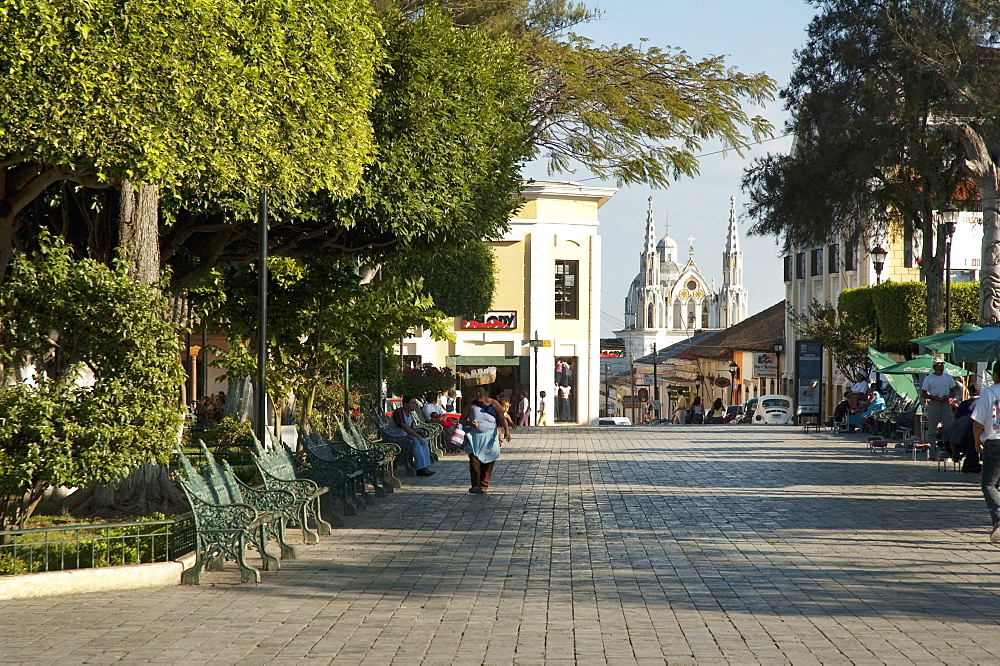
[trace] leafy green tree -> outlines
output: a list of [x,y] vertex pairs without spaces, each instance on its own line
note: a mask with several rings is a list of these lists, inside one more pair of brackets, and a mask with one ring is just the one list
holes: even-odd
[[469,317],[485,314],[490,308],[496,285],[495,255],[487,244],[476,239],[469,242],[458,242],[445,248],[413,247],[399,257],[399,263],[392,266],[392,271],[404,279],[415,281],[421,277],[424,291],[433,299],[434,307],[450,317]]
[[165,301],[157,291],[134,282],[121,262],[112,268],[92,260],[75,261],[66,245],[43,232],[40,251],[31,256],[19,253],[11,264],[8,278],[0,284],[0,366],[0,505],[0,526],[23,525],[49,485],[79,485],[114,481],[147,462],[165,461],[178,435],[182,417],[176,403],[176,390],[183,378],[176,330],[164,320]]
[[[55,224],[87,254],[92,240],[107,239],[104,248],[123,247],[131,263],[145,265],[143,280],[158,269],[157,188],[166,188],[194,203],[221,191],[239,199],[263,186],[287,196],[320,188],[343,195],[352,192],[373,146],[368,112],[374,97],[373,70],[381,58],[376,21],[364,0],[307,4],[278,0],[263,5],[240,0],[119,3],[111,0],[34,0],[7,4],[0,12],[0,167],[0,278],[11,258],[16,237],[25,246],[36,233],[40,216],[28,206],[59,181],[101,188],[120,185],[121,197],[88,192],[82,201],[73,197],[76,188],[57,188],[50,196],[65,201]],[[66,228],[75,221],[84,228]]]
[[[546,155],[553,173],[582,166],[601,178],[615,179],[619,184],[642,183],[664,187],[677,177],[698,175],[697,155],[707,141],[716,141],[740,155],[753,142],[770,135],[772,128],[766,118],[748,115],[743,106],[772,99],[775,82],[764,74],[745,74],[727,65],[724,57],[691,58],[684,50],[668,47],[624,45],[600,46],[571,32],[574,26],[599,18],[600,12],[566,0],[447,0],[432,3],[447,9],[456,25],[481,27],[515,38],[533,81],[527,142],[534,153]],[[431,4],[426,0],[379,0],[376,7],[396,6],[414,16]]]
[[[373,160],[364,170],[357,192],[348,197],[337,191],[321,191],[299,200],[277,200],[271,232],[270,253],[300,259],[322,250],[352,257],[351,262],[366,264],[369,274],[398,254],[417,248],[429,262],[448,255],[459,245],[499,236],[517,205],[516,194],[520,188],[520,164],[527,158],[525,139],[529,80],[511,41],[476,29],[458,30],[439,12],[431,9],[412,19],[393,11],[382,15],[387,59],[376,80],[379,95],[369,116],[376,146]],[[193,284],[213,266],[253,262],[258,250],[244,228],[229,223],[223,200],[219,210],[180,209],[164,240],[176,285]]]
[[1000,5],[979,0],[940,0],[929,5],[928,10],[908,16],[906,29],[898,31],[901,45],[920,72],[947,87],[959,111],[947,120],[956,127],[958,138],[964,150],[966,170],[975,181],[983,208],[983,237],[978,321],[983,325],[1000,320],[1000,221],[997,210],[1000,193]]
[[821,11],[808,27],[809,41],[797,55],[797,64],[789,86],[781,92],[792,115],[788,128],[797,135],[796,147],[791,155],[768,155],[745,174],[744,185],[750,195],[749,211],[757,220],[750,233],[782,235],[787,245],[806,245],[828,241],[837,236],[850,241],[884,234],[892,224],[906,236],[922,236],[921,277],[927,283],[927,333],[943,328],[943,261],[946,241],[935,229],[935,210],[956,196],[965,181],[962,153],[954,133],[940,122],[957,111],[948,87],[939,78],[928,75],[902,45],[900,36],[910,29],[912,17],[941,3],[922,0],[890,0],[874,3],[851,0],[823,0],[816,3]]

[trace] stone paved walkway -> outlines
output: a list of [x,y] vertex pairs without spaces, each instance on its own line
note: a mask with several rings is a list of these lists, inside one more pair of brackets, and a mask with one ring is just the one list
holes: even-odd
[[682,663],[997,663],[1000,659],[1000,549],[988,543],[988,520],[975,475],[936,471],[934,464],[891,453],[869,455],[861,443],[829,435],[803,435],[797,427],[695,427],[547,429],[518,435],[504,450],[490,495],[467,495],[467,467],[458,456],[444,459],[433,478],[411,479],[403,491],[382,500],[317,546],[300,547],[301,557],[256,585],[239,585],[235,570],[210,575],[202,586],[6,602],[0,616],[0,662],[150,662],[407,664]]

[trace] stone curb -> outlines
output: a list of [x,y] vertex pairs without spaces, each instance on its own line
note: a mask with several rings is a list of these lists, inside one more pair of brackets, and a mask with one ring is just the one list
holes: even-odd
[[57,595],[179,585],[182,572],[194,564],[195,554],[191,553],[171,562],[47,572],[0,577],[0,600],[37,598]]

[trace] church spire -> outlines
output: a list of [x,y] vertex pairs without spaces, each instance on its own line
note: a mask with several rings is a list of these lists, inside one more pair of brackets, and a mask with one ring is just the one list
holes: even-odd
[[648,206],[646,226],[646,237],[644,249],[644,253],[649,254],[656,252],[655,226],[653,212],[653,198],[651,195],[648,199]]
[[739,234],[737,224],[735,204],[735,196],[731,196],[731,207],[728,232],[725,253],[731,256],[740,252]]

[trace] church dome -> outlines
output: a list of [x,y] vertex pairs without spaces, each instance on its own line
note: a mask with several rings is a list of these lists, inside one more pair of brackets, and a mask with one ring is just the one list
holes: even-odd
[[657,253],[661,262],[676,262],[678,259],[678,245],[675,240],[668,235],[664,235],[658,242],[656,246]]

